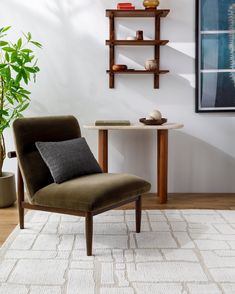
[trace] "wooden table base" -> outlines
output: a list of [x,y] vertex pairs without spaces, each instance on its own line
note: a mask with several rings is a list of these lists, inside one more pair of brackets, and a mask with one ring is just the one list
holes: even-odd
[[98,135],[98,142],[99,140],[98,147],[98,160],[102,170],[103,170],[104,173],[107,173],[108,171],[108,130],[99,130]]
[[158,188],[157,189],[159,198],[159,202],[162,204],[167,202],[167,195],[168,169],[168,130],[158,130],[157,133],[158,134],[157,139],[157,147],[158,145],[157,152],[157,184]]
[[[162,204],[167,202],[167,192],[168,170],[168,130],[163,129],[159,129],[157,132],[157,187],[159,199],[160,203]],[[98,137],[99,142],[98,147],[98,157],[99,163],[104,173],[108,173],[108,130],[99,129],[98,133],[99,139]]]

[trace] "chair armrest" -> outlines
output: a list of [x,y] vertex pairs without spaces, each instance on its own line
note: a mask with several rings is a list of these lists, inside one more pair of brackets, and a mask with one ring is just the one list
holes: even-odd
[[11,151],[7,153],[9,159],[10,158],[16,158],[17,156],[16,151]]

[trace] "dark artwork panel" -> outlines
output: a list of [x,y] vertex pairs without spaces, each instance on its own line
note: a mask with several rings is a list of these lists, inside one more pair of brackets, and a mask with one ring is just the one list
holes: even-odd
[[235,5],[234,0],[201,0],[201,28],[199,28],[203,31],[207,31],[211,30],[215,31],[220,30],[234,30],[235,28]]
[[217,108],[222,107],[226,107],[235,108],[235,72],[226,72],[224,73],[219,72],[215,73],[201,73],[201,107],[206,108]]
[[235,69],[235,34],[222,33],[224,34],[201,34],[201,69]]

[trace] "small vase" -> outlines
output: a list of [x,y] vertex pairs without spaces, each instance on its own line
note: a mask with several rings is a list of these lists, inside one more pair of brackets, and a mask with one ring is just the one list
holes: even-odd
[[154,71],[157,70],[158,66],[158,64],[157,60],[147,60],[145,63],[145,69],[150,71]]
[[139,30],[136,32],[136,40],[143,40],[143,31]]
[[160,4],[159,0],[144,0],[143,3],[143,7],[144,5],[145,9],[156,9],[156,7]]

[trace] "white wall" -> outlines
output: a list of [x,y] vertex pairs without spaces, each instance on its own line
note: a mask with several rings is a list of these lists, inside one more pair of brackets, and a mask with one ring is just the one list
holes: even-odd
[[[161,68],[170,69],[170,74],[161,77],[159,90],[153,90],[152,76],[121,76],[116,78],[116,89],[109,89],[106,71],[108,64],[108,48],[103,44],[108,37],[108,20],[105,16],[105,8],[114,8],[119,1],[98,0],[1,0],[0,18],[1,26],[14,25],[10,36],[13,40],[20,31],[31,31],[34,38],[44,44],[43,50],[38,50],[40,72],[37,82],[30,87],[32,92],[32,103],[25,115],[30,116],[68,114],[74,114],[79,120],[81,125],[100,119],[129,119],[134,122],[154,108],[158,108],[169,121],[185,123],[184,129],[170,132],[169,163],[169,192],[235,192],[235,121],[234,114],[197,114],[194,111],[195,80],[194,61],[195,2],[190,0],[161,0],[161,8],[171,8],[171,13],[167,18],[162,20],[162,38],[171,40],[169,45],[161,49]],[[114,132],[110,134],[110,172],[130,172],[144,177],[152,183],[155,191],[156,140],[154,132]],[[129,47],[118,50],[118,60],[131,66],[139,67],[145,60],[153,57],[151,48],[133,48]],[[133,34],[138,29],[144,29],[145,35],[152,37],[152,20],[128,19],[118,23],[119,37]],[[95,132],[82,130],[94,152],[97,153],[97,137]],[[15,170],[15,160],[5,160],[5,170]],[[13,149],[11,130],[6,133],[8,149]],[[142,1],[135,0],[135,5],[140,8]]]

